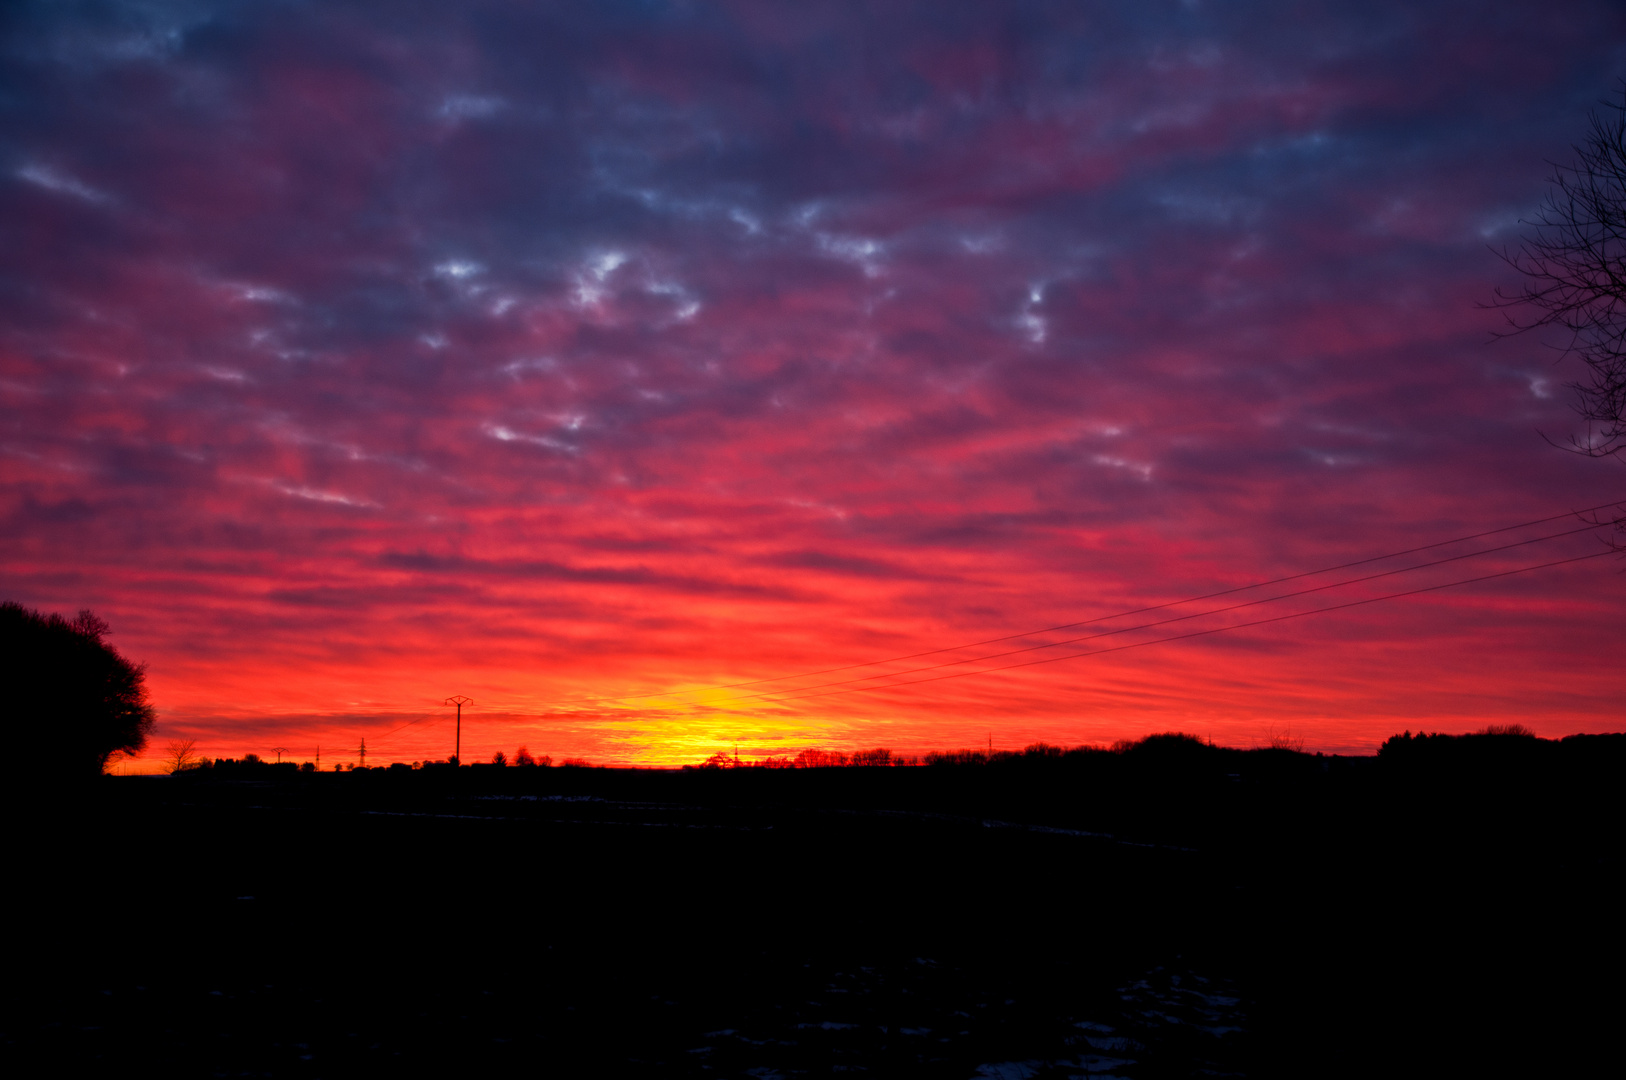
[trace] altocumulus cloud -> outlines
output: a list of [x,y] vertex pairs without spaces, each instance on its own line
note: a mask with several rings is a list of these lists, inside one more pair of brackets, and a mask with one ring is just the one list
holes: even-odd
[[[1087,617],[1600,501],[1615,475],[1548,451],[1533,433],[1567,431],[1567,405],[1538,342],[1487,343],[1495,319],[1474,307],[1505,274],[1485,245],[1507,241],[1622,66],[1623,14],[1603,1],[1534,14],[1527,4],[487,3],[16,3],[7,15],[0,68],[0,433],[7,595],[35,605],[103,610],[151,675],[169,719],[231,745],[233,725],[376,699],[382,717],[461,689],[524,717],[572,702],[798,670]],[[1594,724],[1621,689],[1605,602],[1621,585],[1594,567],[1482,597],[1379,610],[1285,637],[1265,633],[1114,664],[802,706],[795,737],[949,744],[995,720],[1014,737],[1095,738],[1192,723],[1245,742],[1252,724],[1298,717],[1325,746],[1367,746],[1395,721],[1549,713],[1561,728]],[[661,727],[649,712],[594,711],[594,752],[648,761],[763,722],[762,705],[713,700]]]

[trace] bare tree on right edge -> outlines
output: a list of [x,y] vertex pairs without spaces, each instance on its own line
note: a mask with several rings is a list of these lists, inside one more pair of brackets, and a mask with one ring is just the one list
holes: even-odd
[[[1567,449],[1591,457],[1621,457],[1626,448],[1626,83],[1622,84],[1620,102],[1606,102],[1591,114],[1591,131],[1570,165],[1554,165],[1548,193],[1534,219],[1524,222],[1532,230],[1515,250],[1502,250],[1499,255],[1526,278],[1522,288],[1511,293],[1498,289],[1492,306],[1506,310],[1511,335],[1554,325],[1569,332],[1563,355],[1576,355],[1589,369],[1585,379],[1568,384],[1576,395],[1576,408],[1587,425],[1583,435],[1572,437]],[[1626,531],[1626,513],[1614,518],[1617,528]]]

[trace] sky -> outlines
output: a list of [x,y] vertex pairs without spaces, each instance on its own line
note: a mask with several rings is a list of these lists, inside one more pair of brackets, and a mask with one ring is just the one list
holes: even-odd
[[[1579,430],[1566,384],[1580,372],[1538,334],[1498,340],[1494,293],[1519,281],[1499,259],[1626,72],[1626,10],[1611,2],[1104,2],[904,3],[164,2],[8,3],[0,25],[0,597],[52,612],[93,608],[146,673],[159,721],[144,769],[176,738],[209,752],[345,762],[447,758],[457,737],[448,695],[464,694],[463,760],[517,749],[610,764],[681,765],[723,750],[748,758],[881,745],[898,751],[1101,742],[1178,729],[1238,747],[1301,739],[1307,749],[1364,754],[1392,733],[1521,722],[1546,735],[1626,729],[1626,564],[1567,512],[1626,497],[1626,468],[1555,448]],[[1192,604],[950,652],[937,651],[1155,607],[1546,518],[1548,523]],[[1452,582],[1569,559],[1580,561],[1449,588]]]

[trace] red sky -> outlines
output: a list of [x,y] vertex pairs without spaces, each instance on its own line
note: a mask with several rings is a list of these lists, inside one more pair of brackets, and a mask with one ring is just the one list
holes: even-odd
[[[1577,429],[1564,383],[1578,374],[1537,337],[1492,341],[1501,316],[1476,306],[1515,281],[1497,259],[1626,67],[1626,19],[1612,3],[1573,3],[1532,23],[1527,4],[846,5],[198,4],[22,5],[5,26],[0,93],[0,595],[46,610],[96,609],[125,654],[147,663],[160,732],[223,756],[287,747],[296,758],[414,760],[451,753],[450,694],[466,694],[465,759],[516,748],[612,763],[682,764],[739,743],[742,756],[885,745],[897,750],[1097,742],[1177,728],[1246,747],[1290,731],[1312,749],[1362,752],[1401,728],[1457,731],[1517,720],[1545,734],[1623,729],[1626,577],[1612,556],[1237,632],[888,691],[777,698],[763,692],[1021,648],[1065,633],[858,672],[726,690],[695,690],[901,656],[1101,617],[1462,536],[1626,497],[1622,468],[1553,449]],[[1602,551],[1600,531],[1088,644],[1103,648]],[[1562,521],[1347,572],[1367,574],[1565,530]]]

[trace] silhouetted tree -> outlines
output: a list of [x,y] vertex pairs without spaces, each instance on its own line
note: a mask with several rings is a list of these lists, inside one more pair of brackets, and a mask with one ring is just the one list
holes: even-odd
[[176,774],[199,767],[205,759],[195,752],[195,740],[188,739],[173,741],[166,747],[164,760],[171,774]]
[[1525,222],[1533,230],[1516,249],[1499,254],[1527,279],[1517,292],[1497,291],[1495,305],[1509,310],[1510,334],[1553,325],[1568,332],[1565,354],[1579,357],[1590,371],[1586,380],[1569,384],[1576,393],[1577,410],[1588,425],[1585,437],[1571,439],[1572,450],[1594,457],[1617,455],[1626,447],[1626,87],[1623,83],[1621,103],[1606,103],[1591,115],[1591,131],[1570,165],[1554,165],[1547,196],[1533,220]]
[[514,765],[524,767],[533,766],[537,763],[526,746],[522,745],[517,750],[513,762]]
[[144,683],[144,667],[129,662],[104,640],[109,626],[86,609],[70,621],[57,614],[45,615],[10,601],[0,604],[0,662],[9,677],[5,680],[12,713],[42,749],[29,758],[40,763],[39,772],[64,777],[100,775],[114,754],[137,754],[144,749],[155,718]]
[[503,751],[499,750],[494,753],[492,760],[492,764],[498,766],[506,766],[508,763],[506,755]]
[[847,755],[838,751],[826,751],[815,748],[810,748],[799,752],[793,762],[794,767],[801,768],[841,767],[848,765],[849,759]]
[[924,756],[927,765],[957,766],[986,765],[990,756],[982,750],[961,749],[956,751],[939,751],[929,752]]

